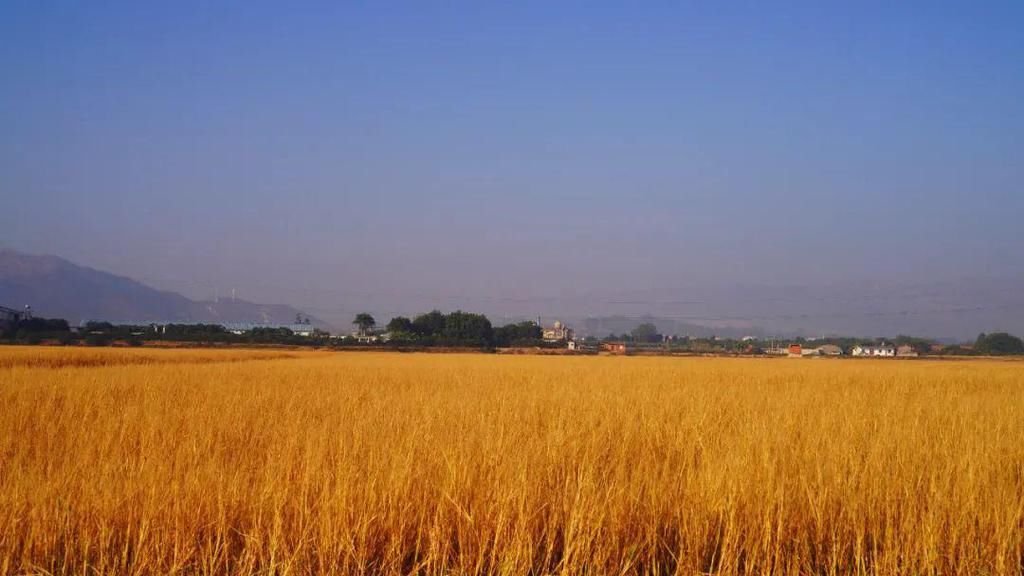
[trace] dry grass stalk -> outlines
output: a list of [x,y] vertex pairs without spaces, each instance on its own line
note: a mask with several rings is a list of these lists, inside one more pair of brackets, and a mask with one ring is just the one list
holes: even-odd
[[[0,360],[0,573],[103,574],[892,574],[1020,574],[1024,558],[1024,364],[985,362],[814,361],[639,358],[570,358],[433,355],[296,353],[289,360],[210,362],[203,351],[169,351],[182,361],[141,364],[119,351],[45,351],[43,356],[72,355],[65,365],[9,359],[30,352],[4,348]],[[246,360],[253,353],[233,351],[217,360]]]

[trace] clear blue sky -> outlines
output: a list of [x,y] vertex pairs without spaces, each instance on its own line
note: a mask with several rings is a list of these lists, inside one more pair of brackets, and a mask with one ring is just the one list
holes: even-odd
[[291,303],[339,316],[364,308],[386,315],[433,305],[515,314],[604,313],[603,304],[625,296],[667,301],[735,286],[917,285],[984,277],[1020,278],[1024,269],[1024,3],[863,2],[836,3],[505,3],[340,3],[41,2],[8,0],[0,5],[0,243],[23,251],[52,253],[199,297],[236,288],[251,300]]

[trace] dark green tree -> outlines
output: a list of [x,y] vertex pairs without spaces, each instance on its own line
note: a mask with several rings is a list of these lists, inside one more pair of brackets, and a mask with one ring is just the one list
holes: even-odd
[[376,321],[372,315],[366,312],[357,314],[352,323],[357,326],[360,335],[367,335],[376,325]]
[[981,334],[975,344],[975,351],[980,354],[989,355],[1015,355],[1024,354],[1024,341],[1017,337],[1004,332],[998,332],[989,334]]
[[387,331],[394,337],[398,336],[415,334],[412,321],[408,318],[402,316],[398,316],[391,319],[386,326]]
[[487,346],[492,345],[493,329],[491,324],[485,315],[460,311],[456,311],[445,316],[444,328],[442,334],[444,339],[452,343],[480,345]]
[[534,322],[530,321],[525,321],[500,327],[493,330],[493,337],[495,345],[500,346],[525,345],[534,345],[538,344],[542,337],[542,330],[540,326]]
[[84,328],[86,332],[109,332],[113,330],[114,326],[109,322],[90,321],[85,324]]
[[639,325],[631,331],[631,335],[634,341],[639,342],[658,342],[662,339],[655,325],[651,323],[644,323]]
[[41,337],[53,337],[70,332],[70,328],[66,320],[62,319],[50,319],[38,317],[35,317],[16,321],[8,327],[7,332],[12,334],[16,333],[20,335],[19,339],[30,335]]
[[417,316],[413,321],[413,331],[417,336],[428,337],[436,337],[442,335],[445,329],[446,319],[444,314],[437,310]]

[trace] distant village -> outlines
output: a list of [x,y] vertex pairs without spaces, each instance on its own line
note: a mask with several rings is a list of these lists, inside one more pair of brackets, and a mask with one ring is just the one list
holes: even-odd
[[172,342],[186,342],[204,345],[278,345],[344,348],[471,348],[495,351],[535,352],[553,354],[657,355],[726,355],[807,358],[829,357],[912,358],[922,356],[1024,354],[1024,345],[1019,338],[1005,333],[981,334],[973,344],[944,344],[929,339],[901,336],[888,339],[871,339],[840,337],[804,338],[772,338],[745,336],[740,338],[700,337],[660,334],[653,323],[640,323],[628,333],[582,336],[563,321],[522,321],[494,328],[485,315],[460,311],[445,313],[436,310],[411,318],[395,317],[381,328],[370,313],[359,313],[352,322],[353,330],[335,333],[325,330],[300,313],[292,323],[241,323],[203,324],[88,321],[73,327],[64,320],[37,317],[28,306],[19,309],[0,306],[0,341],[7,343],[38,344],[138,346]]

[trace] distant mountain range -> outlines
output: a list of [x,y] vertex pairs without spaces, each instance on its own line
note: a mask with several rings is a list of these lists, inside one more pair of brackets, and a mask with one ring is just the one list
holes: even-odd
[[298,314],[320,327],[326,324],[288,305],[264,305],[241,300],[196,301],[174,292],[159,290],[145,285],[133,279],[78,265],[56,256],[24,254],[10,250],[0,250],[0,305],[19,309],[28,304],[38,316],[67,319],[72,325],[89,320],[120,322],[242,323],[249,322],[283,324],[294,323]]
[[[566,318],[578,329],[590,334],[621,333],[642,322],[654,323],[661,333],[697,336],[716,335],[726,337],[744,336],[811,337],[829,336],[888,337],[904,334],[955,341],[973,341],[980,332],[1004,331],[1024,335],[1024,277],[1008,275],[1001,277],[976,277],[929,282],[905,283],[886,281],[820,285],[769,286],[734,285],[655,294],[633,293],[619,299],[631,305],[629,311],[610,316],[574,319]],[[619,311],[627,306],[617,305]]]
[[[811,336],[834,335],[889,337],[901,334],[972,341],[979,332],[1005,331],[1024,335],[1024,277],[1011,276],[991,278],[976,277],[942,282],[911,284],[843,284],[827,286],[732,286],[651,293],[640,291],[616,295],[614,302],[572,301],[576,309],[561,305],[556,317],[576,329],[578,334],[599,336],[626,333],[642,322],[654,323],[661,333],[696,336]],[[15,308],[30,305],[39,316],[64,318],[74,325],[90,319],[116,322],[293,323],[300,311],[290,306],[258,304],[242,300],[195,301],[175,292],[158,290],[132,279],[78,265],[58,257],[31,255],[0,248],[0,305]],[[476,310],[505,321],[537,318],[520,310],[493,310],[482,306]],[[383,302],[378,308],[429,310],[434,303]],[[313,324],[330,330],[329,323],[310,317]],[[347,319],[337,314],[327,319],[342,325]],[[359,305],[373,312],[375,307],[366,301]],[[389,317],[379,313],[378,320],[383,325]],[[549,311],[545,323],[557,318]],[[614,306],[614,313],[601,313]]]
[[610,334],[623,334],[628,333],[641,323],[654,324],[660,334],[705,338],[714,336],[738,338],[749,335],[756,336],[764,336],[764,331],[759,328],[751,326],[709,325],[686,322],[670,318],[650,315],[635,316],[613,316],[591,317],[573,320],[573,325],[577,327],[577,333],[583,335],[604,337]]

